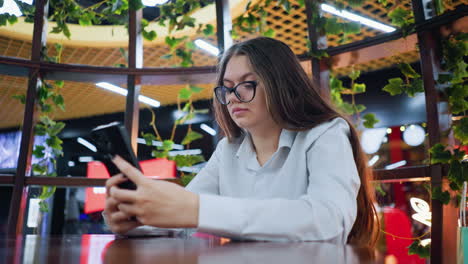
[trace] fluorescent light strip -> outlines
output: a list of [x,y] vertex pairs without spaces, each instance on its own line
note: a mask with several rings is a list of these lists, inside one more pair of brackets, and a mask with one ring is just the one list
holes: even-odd
[[205,124],[201,124],[200,127],[203,130],[209,134],[213,136],[215,136],[217,134],[216,130]]
[[356,14],[354,14],[345,10],[338,10],[334,7],[330,5],[326,4],[321,4],[321,9],[326,12],[330,13],[334,15],[342,17],[352,21],[359,22],[367,26],[386,32],[392,32],[396,30],[396,28],[392,27],[376,21],[366,18]]
[[78,161],[83,163],[90,162],[94,161],[93,157],[89,156],[80,156],[78,159]]
[[152,7],[157,5],[161,5],[166,3],[170,0],[143,0],[141,1],[143,5]]
[[368,166],[373,166],[379,159],[379,155],[374,155],[368,162]]
[[194,41],[194,44],[200,48],[215,56],[218,56],[219,54],[219,49],[213,45],[201,39],[198,39]]
[[406,160],[402,160],[402,161],[397,162],[386,166],[385,169],[389,170],[397,168],[403,166],[407,164],[407,161]]
[[[173,149],[179,150],[183,150],[184,149],[183,145],[177,144],[173,144]],[[163,144],[162,142],[153,140],[152,143],[153,146],[163,146]],[[142,144],[146,144],[146,141],[142,138],[137,138],[137,143]]]
[[97,152],[97,149],[93,144],[86,140],[80,137],[78,137],[77,140],[77,142],[81,144],[89,149],[94,152]]
[[[96,83],[96,86],[119,94],[125,96],[127,96],[128,92],[126,89],[120,87],[107,82],[98,82],[100,83]],[[139,95],[138,99],[139,101],[154,107],[158,107],[160,106],[160,102],[151,98],[141,95]]]
[[191,150],[187,150],[169,151],[168,154],[169,156],[186,155],[197,155],[202,153],[203,152],[199,149],[189,149]]

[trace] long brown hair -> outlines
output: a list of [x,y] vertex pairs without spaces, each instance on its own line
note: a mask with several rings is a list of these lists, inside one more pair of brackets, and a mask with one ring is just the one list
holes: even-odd
[[[375,246],[378,234],[378,220],[376,211],[373,204],[374,198],[374,192],[371,186],[372,172],[367,165],[367,159],[361,147],[357,131],[349,120],[341,114],[328,102],[321,97],[318,90],[314,85],[303,69],[295,55],[287,45],[280,41],[271,38],[259,37],[236,44],[229,48],[223,55],[218,67],[218,76],[217,81],[218,85],[223,85],[223,79],[227,65],[231,57],[238,55],[243,55],[247,56],[254,71],[265,88],[266,100],[268,110],[275,122],[283,128],[296,131],[302,131],[307,130],[338,117],[345,119],[349,124],[351,133],[349,137],[361,183],[357,199],[357,218],[348,237],[348,243],[356,244],[360,246]],[[213,104],[216,119],[223,132],[227,137],[229,142],[242,135],[243,131],[231,118],[226,106],[221,105],[214,97]]]

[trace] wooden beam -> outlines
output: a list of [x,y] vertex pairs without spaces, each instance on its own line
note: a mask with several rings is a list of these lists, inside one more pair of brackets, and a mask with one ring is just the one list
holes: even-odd
[[[139,123],[139,102],[138,98],[140,94],[141,84],[141,79],[139,75],[128,74],[127,79],[127,87],[128,93],[126,97],[125,124],[129,134],[132,147],[135,153],[137,153],[137,143]],[[129,24],[128,28],[129,34],[128,61],[128,68],[131,70],[141,69],[143,64],[143,43],[141,22],[143,8],[137,11],[133,10],[129,10]]]
[[[7,226],[7,235],[22,235],[23,231],[24,219],[28,195],[28,187],[24,185],[26,176],[30,176],[32,150],[34,142],[34,128],[38,114],[36,110],[37,89],[41,84],[39,78],[39,69],[29,69],[29,75],[28,86],[26,98],[20,149],[17,168],[11,201],[9,211]],[[42,48],[46,43],[47,26],[48,6],[47,0],[36,0],[35,5],[34,32],[33,33],[31,61],[37,63],[41,61],[42,56],[41,52]]]
[[229,5],[229,0],[215,0],[216,8],[216,20],[217,30],[216,34],[218,43],[218,48],[221,54],[232,45],[232,39],[230,33],[232,29],[232,20]]

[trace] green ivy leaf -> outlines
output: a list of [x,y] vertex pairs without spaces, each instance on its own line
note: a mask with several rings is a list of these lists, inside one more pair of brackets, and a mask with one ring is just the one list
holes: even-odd
[[35,127],[35,134],[41,136],[46,135],[47,133],[47,128],[42,124],[37,124]]
[[451,158],[451,154],[450,151],[445,150],[445,146],[439,143],[437,144],[435,144],[429,151],[431,155],[431,164],[443,163],[447,163],[449,162]]
[[14,15],[10,15],[8,19],[8,23],[11,25],[12,25],[18,22],[18,18]]
[[392,78],[388,80],[389,84],[385,85],[383,89],[383,91],[385,91],[389,93],[393,96],[396,95],[401,94],[403,91],[402,87],[404,84],[403,80],[400,78]]
[[345,102],[343,102],[340,107],[343,111],[345,113],[349,115],[351,115],[355,114],[355,109],[352,104]]
[[33,164],[32,166],[32,170],[35,175],[42,175],[46,174],[47,170],[47,166],[42,165],[38,164]]
[[207,37],[213,35],[215,33],[214,30],[214,26],[210,24],[206,24],[204,29],[202,31],[204,35],[205,36]]
[[151,41],[152,41],[157,38],[157,34],[154,30],[148,31],[144,30],[142,31],[142,35],[146,40]]
[[451,183],[450,187],[454,190],[459,190],[463,184],[463,181],[468,180],[464,178],[464,167],[460,161],[456,160],[451,160],[450,163],[450,168],[448,174],[448,178]]
[[360,76],[361,72],[360,70],[354,70],[350,73],[349,77],[350,77],[352,81],[354,81]]
[[39,201],[40,212],[45,213],[49,212],[49,208],[47,203],[43,200]]
[[197,48],[193,41],[187,41],[185,44],[186,49],[191,50],[196,50]]
[[444,74],[439,74],[438,77],[437,81],[440,85],[441,84],[447,83],[451,81],[453,77],[451,73],[442,73]]
[[360,23],[352,22],[346,22],[348,23],[343,23],[343,32],[346,34],[356,34],[360,33],[361,30]]
[[63,96],[59,94],[58,94],[54,96],[53,97],[53,101],[57,107],[58,106],[62,111],[65,111],[65,107],[64,100]]
[[18,100],[23,104],[25,104],[26,100],[26,96],[24,95],[14,95],[11,97]]
[[152,146],[153,145],[153,141],[157,140],[156,139],[155,135],[151,133],[146,133],[142,135],[144,140],[145,140],[145,144],[148,146]]
[[397,66],[406,77],[411,78],[417,78],[421,77],[411,66],[410,64],[406,63],[401,63],[397,65]]
[[153,150],[152,152],[152,156],[156,158],[167,158],[168,156],[168,151],[161,151]]
[[392,11],[388,13],[388,17],[393,21],[391,23],[399,27],[406,25],[407,21],[407,16],[408,18],[410,14],[410,10],[406,10],[400,7],[398,7]]
[[352,90],[355,94],[364,93],[366,90],[366,84],[354,83],[352,89]]
[[62,148],[62,146],[61,146],[63,142],[61,139],[56,136],[51,136],[51,137],[46,139],[46,144],[51,147],[55,149],[57,149],[61,150]]
[[42,200],[45,200],[49,198],[55,193],[56,187],[57,186],[43,186],[42,189],[40,196],[38,198]]
[[463,117],[459,122],[459,123],[453,125],[454,136],[459,140],[460,140],[463,145],[468,145],[468,117]]
[[191,91],[194,93],[199,93],[204,90],[204,88],[192,85],[189,86]]
[[159,150],[168,151],[172,150],[173,148],[174,142],[171,140],[164,140],[162,146],[158,147]]
[[194,131],[189,131],[182,141],[182,143],[180,144],[185,145],[192,143],[191,142],[204,137],[203,136],[203,135],[199,133]]
[[34,151],[31,153],[37,158],[43,158],[45,155],[45,151],[44,153],[45,147],[46,146],[39,145],[35,145],[34,147]]
[[275,37],[276,33],[273,29],[269,28],[271,29],[269,29],[261,34],[264,35],[262,36],[273,38]]
[[193,113],[200,114],[207,114],[209,113],[209,109],[198,109],[193,111],[195,112]]
[[196,175],[189,174],[191,175],[183,175],[181,178],[181,180],[182,186],[186,187],[184,186],[186,186],[192,181],[195,176]]
[[48,134],[51,136],[55,136],[61,132],[64,128],[65,127],[65,123],[63,122],[56,122],[58,123],[54,123],[56,124],[50,128]]
[[359,104],[355,105],[356,109],[354,110],[358,113],[363,112],[366,108],[365,106],[361,104]]
[[132,10],[136,11],[142,8],[144,8],[144,6],[141,0],[128,0],[128,5],[130,10]]
[[337,78],[333,76],[330,79],[330,86],[331,90],[339,92],[343,91],[345,88],[343,86],[342,81]]
[[60,88],[63,88],[64,84],[64,81],[62,80],[57,80],[56,82],[55,80],[55,85]]
[[406,86],[405,92],[407,93],[409,97],[414,97],[417,93],[421,93],[424,92],[423,82],[421,78],[420,80],[419,78],[417,79],[413,79],[410,84],[411,85]]
[[408,255],[417,255],[422,258],[429,258],[430,256],[430,244],[423,246],[421,245],[419,240],[415,240],[408,248]]
[[333,18],[326,18],[324,28],[326,32],[327,35],[334,34],[332,35],[336,35],[342,33],[343,29],[343,27],[341,23],[339,23],[336,17],[331,17]]
[[374,125],[379,122],[380,122],[380,120],[376,118],[375,114],[371,113],[368,113],[364,115],[363,118],[364,121],[363,122],[364,127],[369,128],[374,128]]
[[190,90],[186,88],[182,88],[179,92],[178,97],[179,95],[179,98],[183,100],[187,100],[191,97],[193,92]]
[[432,191],[432,199],[433,199],[437,200],[446,205],[450,202],[450,195],[448,191],[446,191],[442,192],[442,190],[440,186],[439,187],[433,188]]
[[205,161],[204,157],[201,155],[177,155],[173,157],[170,159],[175,161],[177,166],[180,167],[190,167],[194,165],[195,164]]

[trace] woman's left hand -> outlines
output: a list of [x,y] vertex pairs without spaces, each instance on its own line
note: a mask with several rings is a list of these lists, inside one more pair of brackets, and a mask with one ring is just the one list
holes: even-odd
[[113,161],[123,174],[127,176],[137,186],[137,190],[132,190],[122,189],[115,186],[111,187],[109,191],[109,195],[119,202],[118,209],[123,212],[129,215],[135,215],[138,221],[145,225],[166,228],[196,228],[198,224],[199,196],[196,194],[186,190],[182,187],[176,184],[160,180],[152,180],[146,177],[137,169],[120,157],[116,156]]

